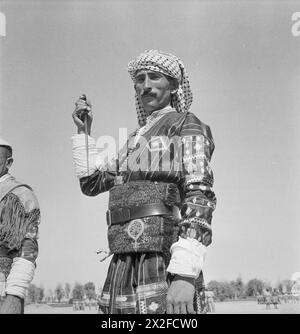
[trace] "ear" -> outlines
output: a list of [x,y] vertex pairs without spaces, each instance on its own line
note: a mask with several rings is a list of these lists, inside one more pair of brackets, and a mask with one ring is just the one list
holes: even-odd
[[11,165],[12,167],[13,161],[14,161],[12,157],[9,157],[6,162],[6,168],[9,169],[10,169]]
[[179,84],[177,80],[174,79],[170,81],[170,85],[171,91],[172,94],[176,93],[177,89],[178,91]]

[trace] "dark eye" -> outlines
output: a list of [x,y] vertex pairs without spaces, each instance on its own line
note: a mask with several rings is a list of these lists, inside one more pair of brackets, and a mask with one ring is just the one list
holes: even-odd
[[140,75],[136,77],[136,82],[138,83],[142,83],[144,81],[145,77],[144,75]]
[[161,75],[157,73],[149,73],[149,78],[152,80],[159,80],[161,77]]

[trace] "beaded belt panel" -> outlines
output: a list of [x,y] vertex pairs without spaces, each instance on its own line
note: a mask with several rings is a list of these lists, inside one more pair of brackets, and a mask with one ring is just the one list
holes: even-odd
[[[178,229],[177,225],[178,221],[173,216],[150,216],[113,225],[108,227],[108,239],[110,251],[114,253],[147,252],[169,252],[170,247],[177,239]],[[180,203],[180,197],[178,189],[175,184],[171,184],[159,182],[141,181],[136,181],[114,186],[110,191],[109,206],[110,210],[126,207],[142,206],[146,204],[163,203],[169,205],[174,205]]]
[[136,181],[124,184],[116,185],[111,188],[109,198],[109,209],[111,210],[116,208],[125,207],[142,206],[140,205],[149,204],[162,203],[169,205],[180,205],[180,198],[179,191],[176,185],[177,184],[160,182],[142,181]]

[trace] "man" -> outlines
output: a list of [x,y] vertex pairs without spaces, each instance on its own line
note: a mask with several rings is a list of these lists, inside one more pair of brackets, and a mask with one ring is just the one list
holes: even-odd
[[128,70],[134,83],[136,106],[138,116],[139,128],[130,135],[126,144],[118,154],[118,158],[107,162],[101,161],[94,140],[90,135],[92,119],[91,104],[82,97],[76,102],[73,119],[77,127],[77,135],[73,135],[73,157],[82,192],[90,197],[109,190],[110,194],[107,216],[109,249],[113,255],[99,304],[103,313],[165,313],[172,314],[201,313],[200,292],[203,282],[202,269],[207,246],[211,243],[211,221],[216,199],[212,190],[213,176],[209,163],[214,149],[214,144],[210,129],[188,110],[193,99],[188,78],[183,64],[176,56],[155,50],[151,50],[143,53],[129,63]]
[[270,309],[270,305],[272,300],[271,299],[271,293],[269,288],[266,288],[265,292],[264,293],[266,308],[266,310],[269,310]]
[[272,293],[271,300],[273,304],[275,309],[278,309],[278,304],[280,303],[279,292],[278,290],[274,288]]
[[209,290],[208,289],[205,293],[206,295],[208,307],[208,312],[215,312],[214,296],[214,292]]
[[0,314],[17,314],[24,313],[24,301],[27,289],[34,276],[35,267],[35,263],[38,253],[37,235],[40,218],[40,211],[38,202],[31,188],[27,185],[19,182],[12,176],[8,172],[13,162],[12,151],[12,146],[4,140],[0,138],[0,300]]

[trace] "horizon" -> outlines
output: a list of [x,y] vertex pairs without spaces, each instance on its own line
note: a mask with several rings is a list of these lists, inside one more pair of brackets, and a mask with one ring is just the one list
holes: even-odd
[[[261,281],[267,285],[271,285],[273,287],[279,286],[277,285],[286,281],[293,282],[297,282],[288,278],[276,281],[264,280],[258,277],[253,277],[249,279],[245,280],[244,280],[242,276],[239,276],[234,279],[212,279],[209,281],[205,282],[205,286],[207,286],[210,282],[215,281],[223,283],[227,282],[229,283],[241,278],[242,281],[245,286],[248,282],[255,279]],[[73,281],[75,282],[58,282],[52,287],[45,286],[47,287],[45,287],[43,283],[37,284],[33,281],[30,283],[40,288],[42,287],[46,290],[49,289],[53,290],[59,285],[60,285],[64,288],[66,284],[70,284],[71,288],[75,286],[77,284],[83,285],[83,286],[87,283],[91,282],[95,284],[96,290],[100,288],[102,289],[102,285],[96,284],[98,283],[91,280],[85,281],[87,282],[82,282],[78,280]]]

